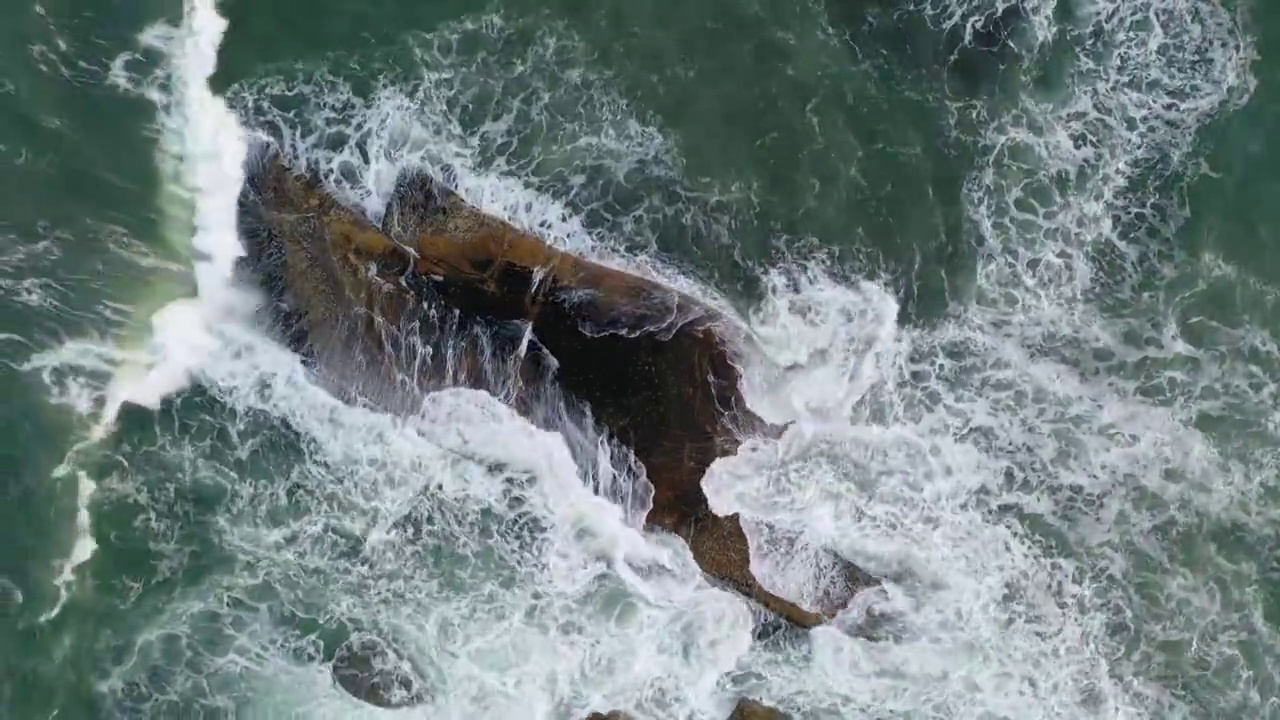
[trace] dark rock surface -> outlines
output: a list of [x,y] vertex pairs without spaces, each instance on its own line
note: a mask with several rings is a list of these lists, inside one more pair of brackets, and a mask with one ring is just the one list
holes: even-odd
[[353,696],[378,707],[387,708],[401,708],[420,704],[428,699],[420,674],[399,651],[384,641],[373,636],[361,635],[352,638],[339,647],[331,664],[331,672],[335,682]]
[[748,699],[744,698],[740,700],[728,720],[786,720],[789,716],[776,709]]
[[[562,395],[582,407],[639,461],[655,491],[647,525],[682,536],[703,572],[802,628],[828,620],[764,589],[750,572],[750,551],[738,517],[712,514],[700,482],[713,460],[736,452],[744,436],[781,433],[750,411],[739,389],[740,374],[730,345],[724,340],[725,318],[697,300],[662,284],[557,250],[534,235],[470,206],[448,186],[419,171],[402,172],[380,228],[329,195],[314,176],[293,171],[276,151],[264,146],[250,157],[239,204],[240,230],[247,249],[238,271],[258,285],[269,299],[266,316],[283,341],[305,356],[318,376],[339,397],[369,401],[391,412],[412,411],[430,391],[454,385],[487,390],[538,424],[546,425],[549,399]],[[401,679],[362,680],[363,659],[351,658],[346,688],[361,697],[385,696]],[[846,562],[850,597],[875,579]]]

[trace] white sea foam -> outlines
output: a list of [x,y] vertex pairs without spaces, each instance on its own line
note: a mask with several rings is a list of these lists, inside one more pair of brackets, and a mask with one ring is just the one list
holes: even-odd
[[[97,546],[92,534],[89,507],[97,485],[84,471],[76,471],[77,493],[73,544],[70,554],[61,564],[55,583],[59,591],[59,597],[54,606],[40,617],[40,621],[44,622],[54,617],[60,612],[68,597],[69,588],[75,577],[74,573],[77,568],[91,558]],[[55,473],[54,478],[59,477],[60,473]]]
[[[1247,595],[1215,609],[1199,583],[1180,579],[1172,554],[1194,512],[1233,507],[1268,456],[1225,457],[1216,436],[1195,424],[1195,393],[1155,396],[1146,385],[1177,379],[1176,359],[1193,355],[1231,388],[1256,368],[1187,340],[1178,324],[1147,327],[1107,306],[1096,263],[1113,258],[1130,302],[1164,302],[1131,292],[1146,249],[1116,232],[1116,218],[1153,205],[1146,172],[1181,162],[1202,122],[1248,94],[1247,53],[1229,14],[1212,0],[1094,5],[1079,30],[1058,26],[1051,2],[1027,3],[1032,55],[1064,33],[1081,57],[1061,98],[1028,98],[991,122],[966,193],[983,241],[977,299],[934,327],[899,327],[893,294],[877,282],[840,282],[819,266],[783,268],[767,278],[768,300],[747,320],[764,353],[747,366],[748,396],[769,420],[797,422],[779,442],[756,442],[714,467],[705,484],[715,507],[747,515],[765,582],[803,595],[818,585],[816,546],[833,547],[889,580],[847,614],[875,606],[891,619],[889,642],[866,642],[824,627],[800,645],[750,645],[748,615],[738,599],[706,585],[679,544],[642,536],[613,508],[582,489],[562,437],[539,431],[484,394],[454,391],[434,395],[416,418],[394,418],[341,404],[311,383],[298,359],[222,313],[239,175],[213,148],[242,153],[242,138],[204,86],[223,26],[208,5],[188,7],[188,32],[158,32],[191,75],[172,89],[222,124],[207,127],[175,110],[182,134],[202,128],[189,156],[204,251],[199,299],[159,318],[164,392],[193,371],[225,409],[206,419],[232,428],[221,464],[209,445],[162,436],[149,459],[175,468],[163,482],[225,491],[215,523],[217,540],[236,563],[161,609],[134,652],[103,687],[115,699],[164,711],[200,702],[266,718],[297,710],[322,718],[374,714],[332,687],[314,626],[366,626],[394,638],[423,670],[436,696],[409,716],[569,718],[618,707],[645,717],[725,717],[731,696],[745,691],[810,717],[1165,717],[1194,714],[1184,687],[1161,686],[1161,672],[1183,670],[1177,658],[1142,663],[1133,655],[1168,637],[1217,662],[1237,651],[1230,634],[1255,630],[1258,603]],[[538,85],[566,73],[556,48],[575,41],[553,26],[515,55],[470,57],[455,39],[505,38],[503,22],[489,19],[439,30],[419,47],[430,61],[413,84],[390,83],[364,99],[332,75],[270,79],[239,88],[237,107],[281,136],[290,152],[322,169],[335,190],[376,217],[403,163],[452,164],[466,197],[569,248],[643,270],[716,298],[655,260],[627,255],[618,239],[590,231],[567,207],[530,188],[527,163],[505,151],[521,138],[505,112],[474,128],[461,124],[468,78],[539,90],[497,94],[526,110],[564,92],[578,109],[551,140],[582,154],[574,161],[607,173],[640,167],[678,182],[671,146],[579,67],[576,83]],[[971,27],[996,4],[927,1],[920,8],[941,26]],[[256,466],[247,458],[264,418],[285,423],[299,437]],[[134,474],[109,479],[118,499],[172,491]],[[1259,709],[1260,698],[1248,688],[1230,689],[1231,668],[1213,678],[1237,709]],[[1259,411],[1256,400],[1232,389],[1222,409]],[[1141,571],[1172,578],[1147,598],[1139,587]],[[1239,344],[1277,356],[1267,339],[1242,330]],[[272,111],[288,101],[309,109],[299,116]],[[1196,634],[1202,622],[1225,632],[1218,638]],[[1090,372],[1095,355],[1110,372]]]
[[143,50],[162,54],[160,71],[139,80],[128,72],[129,54],[114,62],[110,78],[119,86],[142,93],[157,104],[160,139],[157,158],[162,177],[160,207],[169,241],[181,246],[192,256],[196,296],[173,301],[152,315],[145,363],[122,366],[108,389],[100,423],[109,427],[124,402],[155,409],[161,400],[189,386],[193,374],[216,343],[214,325],[238,321],[252,308],[251,300],[235,288],[231,278],[236,260],[243,252],[236,229],[236,200],[243,177],[242,164],[247,148],[243,130],[223,100],[212,92],[207,82],[216,68],[217,52],[227,25],[211,0],[189,0],[184,3],[183,24],[177,28],[161,24],[151,28],[140,37]]
[[[87,473],[73,468],[75,453],[108,437],[124,403],[156,408],[163,399],[189,386],[193,374],[216,343],[212,328],[220,323],[232,322],[253,308],[249,299],[231,284],[233,264],[242,251],[236,232],[235,207],[246,145],[237,119],[207,86],[226,24],[210,0],[193,0],[184,7],[184,25],[179,29],[157,26],[142,36],[143,48],[164,53],[160,70],[139,87],[125,68],[128,55],[113,64],[110,80],[122,88],[138,91],[156,102],[161,133],[157,159],[163,179],[160,202],[168,240],[192,254],[197,296],[172,300],[149,318],[151,332],[142,336],[122,336],[106,340],[76,339],[31,356],[21,369],[39,371],[54,394],[51,401],[69,405],[85,417],[94,417],[93,426],[69,454],[53,480],[74,475],[77,479],[74,533],[70,555],[61,562],[57,579],[59,601],[41,620],[54,618],[64,605],[76,568],[88,561],[97,547],[92,534],[90,510],[96,485]],[[142,252],[134,260],[169,272],[170,266]],[[107,304],[101,313],[107,317],[124,308]],[[157,272],[157,282],[168,282],[167,274]],[[39,295],[49,303],[49,293]]]

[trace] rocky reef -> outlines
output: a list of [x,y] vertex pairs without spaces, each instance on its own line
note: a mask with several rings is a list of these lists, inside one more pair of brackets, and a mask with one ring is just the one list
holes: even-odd
[[[422,171],[402,171],[380,227],[324,190],[316,176],[292,168],[276,150],[264,145],[251,154],[239,203],[240,231],[247,251],[238,270],[265,293],[267,320],[281,339],[305,357],[321,381],[340,397],[371,402],[390,412],[412,411],[427,392],[458,385],[489,391],[539,425],[554,426],[544,409],[554,393],[588,411],[595,422],[636,457],[653,489],[648,529],[674,533],[686,541],[699,567],[709,576],[799,627],[808,628],[828,620],[831,613],[810,611],[765,589],[751,573],[749,547],[738,517],[713,514],[700,482],[714,459],[735,453],[744,437],[781,432],[754,414],[745,403],[724,317],[696,299],[656,282],[572,255],[467,203],[453,188]],[[349,657],[342,687],[367,697],[373,688],[403,688],[403,678],[361,678],[359,668],[377,664]],[[876,581],[853,565],[844,563],[848,596]],[[407,690],[396,695],[414,699],[420,694]]]

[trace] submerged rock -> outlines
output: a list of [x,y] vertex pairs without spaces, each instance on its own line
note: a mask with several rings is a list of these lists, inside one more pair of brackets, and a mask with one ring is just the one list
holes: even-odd
[[360,635],[350,639],[339,647],[331,664],[331,673],[336,683],[354,697],[381,708],[401,708],[420,704],[428,700],[428,694],[419,673],[401,652],[381,639],[367,635]]
[[[315,176],[294,172],[275,151],[263,150],[251,157],[239,203],[241,232],[247,245],[242,267],[270,297],[269,317],[283,339],[306,357],[320,377],[339,395],[367,400],[393,412],[416,409],[423,394],[442,387],[463,386],[488,390],[540,425],[551,421],[538,413],[556,391],[589,409],[592,418],[635,455],[655,491],[647,524],[685,538],[700,569],[801,628],[828,620],[768,591],[751,575],[749,547],[737,515],[715,516],[700,485],[713,460],[736,452],[743,436],[780,433],[746,407],[730,345],[724,340],[725,318],[699,301],[664,285],[557,250],[535,236],[467,204],[453,189],[418,170],[402,172],[380,229],[324,191]],[[847,563],[851,594],[875,579]]]

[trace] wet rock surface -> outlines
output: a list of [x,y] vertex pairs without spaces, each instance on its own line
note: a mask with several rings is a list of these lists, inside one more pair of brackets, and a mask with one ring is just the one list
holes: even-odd
[[[466,203],[452,188],[421,171],[402,171],[380,228],[332,197],[314,176],[294,171],[271,147],[259,147],[246,165],[246,183],[239,200],[240,228],[247,254],[237,271],[257,283],[267,297],[266,318],[284,342],[303,355],[322,381],[341,398],[370,401],[390,412],[412,411],[427,392],[446,387],[469,387],[489,391],[539,425],[555,425],[544,409],[557,394],[589,411],[595,422],[636,456],[654,490],[647,526],[680,535],[705,573],[797,626],[807,628],[828,620],[832,612],[811,612],[765,589],[750,572],[750,550],[738,516],[715,516],[701,487],[702,478],[713,460],[736,452],[743,437],[781,433],[749,410],[739,388],[740,373],[726,336],[726,319],[695,299],[659,283],[557,250],[538,238]],[[344,687],[380,697],[401,686],[400,675],[374,682],[361,673],[361,653],[386,650],[361,644],[346,662]],[[845,562],[850,597],[875,579]]]
[[730,716],[729,720],[786,720],[789,716],[776,709],[748,699],[741,699]]
[[719,517],[711,512],[700,481],[714,459],[735,453],[744,435],[779,433],[748,409],[739,389],[740,375],[729,347],[719,333],[726,320],[694,299],[660,284],[559,251],[534,236],[469,206],[450,188],[422,172],[403,172],[384,218],[383,231],[416,253],[415,268],[427,291],[453,306],[496,320],[528,322],[534,339],[555,361],[554,379],[558,386],[590,408],[595,418],[638,457],[655,491],[647,523],[685,538],[702,570],[799,626],[810,627],[827,619],[768,592],[751,574],[749,548],[737,516]]
[[331,665],[331,673],[336,683],[353,696],[378,707],[391,709],[421,704],[429,698],[419,673],[402,653],[385,641],[371,635],[358,635],[339,646]]

